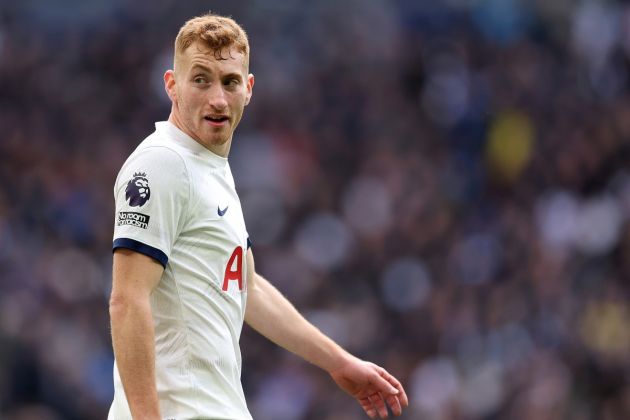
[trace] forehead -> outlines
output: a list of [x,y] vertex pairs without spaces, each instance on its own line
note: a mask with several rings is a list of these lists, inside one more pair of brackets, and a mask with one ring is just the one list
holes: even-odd
[[237,50],[235,47],[225,48],[220,51],[216,51],[203,45],[196,41],[188,47],[179,57],[178,62],[182,67],[183,71],[187,72],[196,67],[206,67],[213,71],[226,72],[240,72],[247,73],[247,63],[245,55]]

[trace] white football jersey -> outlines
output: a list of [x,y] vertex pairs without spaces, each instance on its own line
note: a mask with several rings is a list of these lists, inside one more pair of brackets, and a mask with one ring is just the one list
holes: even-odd
[[[128,248],[153,257],[166,268],[150,299],[155,328],[156,378],[161,414],[165,420],[180,420],[196,418],[227,419],[250,419],[241,383],[241,359],[239,340],[243,322],[247,295],[246,274],[246,255],[249,243],[241,207],[227,159],[212,153],[169,122],[158,122],[154,133],[147,137],[129,157],[118,175],[115,186],[116,214],[113,248]],[[115,396],[109,414],[108,420],[132,420],[117,367],[114,365]]]

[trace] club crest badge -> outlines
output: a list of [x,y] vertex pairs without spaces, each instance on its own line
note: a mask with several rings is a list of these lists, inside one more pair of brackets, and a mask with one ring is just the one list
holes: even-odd
[[144,205],[150,198],[150,192],[149,183],[145,173],[134,173],[133,178],[127,183],[126,190],[126,199],[131,207],[140,207]]

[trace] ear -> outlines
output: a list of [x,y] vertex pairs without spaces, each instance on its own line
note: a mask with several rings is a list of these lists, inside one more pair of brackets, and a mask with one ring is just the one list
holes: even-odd
[[255,80],[253,74],[249,74],[247,78],[247,87],[246,85],[247,92],[246,96],[245,105],[248,105],[250,101],[252,94],[254,84]]
[[176,102],[177,98],[175,86],[176,82],[174,72],[173,70],[167,70],[163,76],[164,82],[165,90],[172,102]]

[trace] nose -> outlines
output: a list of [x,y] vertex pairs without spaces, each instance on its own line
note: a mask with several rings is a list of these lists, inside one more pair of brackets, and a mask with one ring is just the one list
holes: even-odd
[[221,83],[215,83],[210,87],[208,97],[208,101],[210,105],[214,110],[219,111],[224,111],[228,105],[225,91]]

